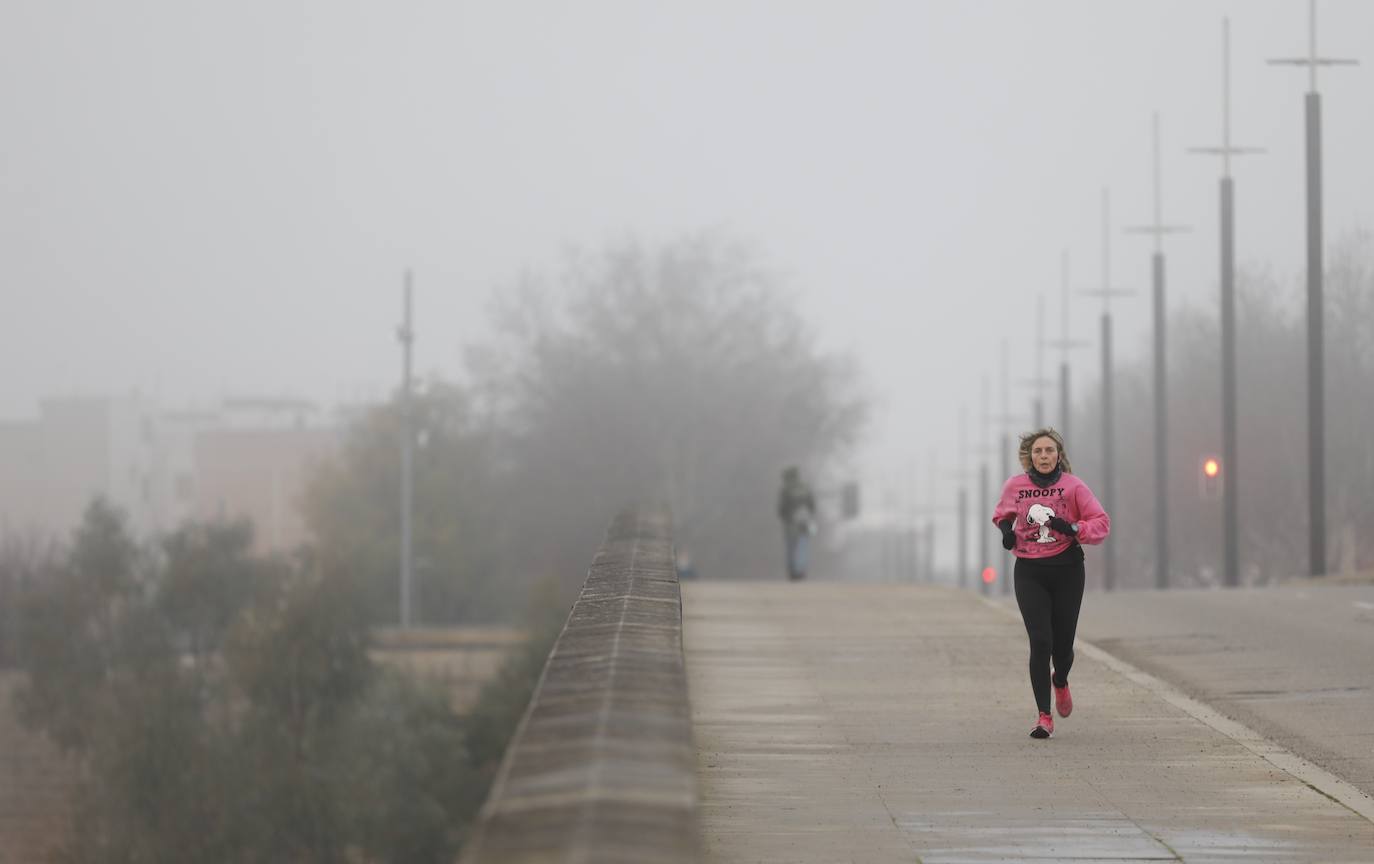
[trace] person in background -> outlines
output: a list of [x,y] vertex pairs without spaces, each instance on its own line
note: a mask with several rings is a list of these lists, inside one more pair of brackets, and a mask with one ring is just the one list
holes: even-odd
[[1023,472],[1008,479],[991,519],[1003,534],[1003,547],[1014,552],[1015,593],[1030,642],[1029,674],[1039,717],[1030,735],[1038,740],[1053,737],[1054,723],[1050,710],[1050,692],[1053,688],[1056,709],[1062,719],[1068,717],[1074,707],[1067,680],[1074,659],[1073,644],[1085,585],[1085,562],[1081,544],[1100,544],[1110,533],[1110,518],[1087,485],[1073,474],[1061,435],[1049,427],[1020,436],[1019,454]]
[[783,526],[787,563],[787,574],[790,581],[798,581],[806,576],[809,537],[815,530],[814,518],[816,507],[813,491],[801,478],[799,469],[794,465],[783,470],[781,488],[779,492],[777,511]]
[[695,579],[697,574],[689,552],[685,547],[680,545],[675,547],[675,566],[679,581]]

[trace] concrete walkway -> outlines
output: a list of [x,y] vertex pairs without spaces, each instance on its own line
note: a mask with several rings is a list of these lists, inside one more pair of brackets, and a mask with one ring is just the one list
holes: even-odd
[[1048,742],[1028,738],[1035,711],[1026,676],[1026,641],[1021,622],[970,594],[934,587],[823,583],[684,583],[684,637],[702,803],[701,821],[707,861],[728,862],[1192,861],[1374,861],[1374,823],[1081,651],[1072,675],[1076,708]]

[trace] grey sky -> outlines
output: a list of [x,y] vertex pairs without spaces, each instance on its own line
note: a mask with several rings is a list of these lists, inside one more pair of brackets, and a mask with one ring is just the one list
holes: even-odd
[[[1216,162],[1182,152],[1220,140],[1220,18],[1232,15],[1233,140],[1270,151],[1237,162],[1240,261],[1295,279],[1303,264],[1301,110],[1306,75],[1263,62],[1305,52],[1307,4],[1301,0],[1078,0],[945,2],[235,2],[0,0],[0,418],[29,416],[42,395],[143,391],[172,406],[244,393],[298,394],[331,402],[385,394],[399,367],[394,335],[401,269],[416,268],[420,370],[457,374],[463,342],[481,335],[488,292],[526,267],[555,268],[565,248],[595,249],[630,235],[656,240],[703,228],[723,228],[752,242],[790,279],[827,344],[856,351],[879,402],[869,462],[890,465],[953,446],[958,404],[977,410],[979,376],[997,373],[999,344],[1009,338],[1014,369],[1029,369],[1037,292],[1057,319],[1060,249],[1070,250],[1076,287],[1100,282],[1099,190],[1112,187],[1114,281],[1143,291],[1119,306],[1122,355],[1139,356],[1147,329],[1148,241],[1121,235],[1119,226],[1149,219],[1149,113],[1162,112],[1166,218],[1196,227],[1169,245],[1172,300],[1214,303]],[[1328,238],[1374,225],[1374,122],[1374,2],[1325,0],[1320,5],[1322,53],[1361,57],[1365,66],[1325,73]],[[1099,302],[1077,298],[1071,324],[1083,336],[1095,331]],[[1094,352],[1076,357],[1082,387],[1097,378]]]

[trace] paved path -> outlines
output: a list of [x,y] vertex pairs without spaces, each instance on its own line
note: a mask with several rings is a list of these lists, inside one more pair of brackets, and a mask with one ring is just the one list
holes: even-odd
[[969,594],[932,587],[819,583],[684,583],[684,640],[702,799],[703,838],[708,861],[747,862],[1177,861],[1374,861],[1374,823],[1322,794],[1148,689],[1081,653],[1072,677],[1078,707],[1047,742],[1027,737],[1035,713],[1025,676],[1024,632],[1019,620]]
[[1085,600],[1080,635],[1122,659],[1180,686],[1218,710],[1374,795],[1374,585],[1326,585],[1296,583],[1278,587],[1232,590],[1194,590],[1091,593]]

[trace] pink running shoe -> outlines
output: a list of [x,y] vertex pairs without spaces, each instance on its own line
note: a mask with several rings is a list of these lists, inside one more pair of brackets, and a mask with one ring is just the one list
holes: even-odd
[[1047,739],[1053,737],[1053,729],[1054,725],[1052,716],[1048,713],[1040,713],[1037,724],[1030,733],[1030,737],[1038,739]]
[[1072,697],[1067,682],[1064,687],[1053,687],[1054,692],[1056,709],[1061,718],[1066,718],[1072,713],[1073,707]]

